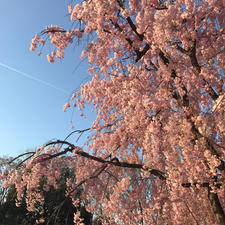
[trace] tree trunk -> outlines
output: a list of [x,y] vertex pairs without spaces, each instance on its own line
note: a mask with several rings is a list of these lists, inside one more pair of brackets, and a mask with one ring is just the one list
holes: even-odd
[[208,193],[208,197],[214,213],[217,221],[218,225],[225,225],[225,215],[219,200],[217,193],[214,193],[209,190]]

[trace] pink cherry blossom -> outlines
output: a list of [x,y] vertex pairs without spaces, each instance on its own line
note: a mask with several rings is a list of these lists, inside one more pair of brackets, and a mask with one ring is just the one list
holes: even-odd
[[[72,105],[78,110],[91,109],[97,114],[91,128],[73,131],[79,135],[91,131],[83,148],[74,145],[66,140],[51,142],[43,146],[42,150],[37,150],[34,156],[19,171],[11,170],[5,179],[5,186],[15,183],[19,202],[24,189],[28,189],[27,206],[32,211],[36,201],[45,202],[41,194],[37,190],[39,180],[44,174],[47,179],[47,184],[57,188],[57,179],[63,166],[69,165],[76,175],[76,180],[67,179],[67,193],[77,205],[74,195],[82,188],[81,198],[87,203],[87,209],[101,218],[103,224],[225,224],[225,198],[224,194],[225,158],[224,150],[225,116],[224,82],[225,60],[224,52],[225,34],[225,4],[223,0],[206,0],[202,1],[190,0],[181,1],[131,0],[124,1],[118,0],[92,0],[84,1],[68,7],[73,28],[68,31],[55,25],[49,26],[39,35],[35,36],[31,43],[31,51],[44,47],[46,43],[42,41],[41,36],[49,40],[56,50],[46,56],[51,63],[64,57],[65,49],[79,39],[91,40],[81,54],[81,59],[87,58],[89,65],[90,80],[84,84],[80,88],[64,106],[64,112]],[[74,215],[74,224],[82,223],[79,212]]]

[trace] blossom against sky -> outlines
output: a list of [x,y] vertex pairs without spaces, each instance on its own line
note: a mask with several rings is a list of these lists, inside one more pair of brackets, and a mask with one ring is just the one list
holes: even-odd
[[37,1],[31,0],[22,0],[18,1],[9,0],[0,2],[0,25],[1,29],[0,42],[0,100],[1,104],[0,111],[0,156],[5,155],[15,155],[23,152],[27,149],[39,146],[53,138],[62,138],[72,131],[70,124],[71,116],[76,130],[88,127],[90,121],[80,119],[79,112],[75,111],[72,116],[72,110],[67,112],[63,112],[63,105],[67,102],[71,95],[72,91],[80,86],[89,76],[87,72],[88,67],[87,62],[80,60],[80,53],[83,45],[75,46],[66,51],[67,57],[61,61],[57,61],[54,65],[49,63],[46,59],[46,55],[52,47],[49,43],[46,45],[41,56],[37,56],[36,52],[30,52],[30,43],[35,34],[42,31],[47,25],[56,24],[69,29],[71,26],[69,19],[67,8],[68,1],[56,0],[41,0]]

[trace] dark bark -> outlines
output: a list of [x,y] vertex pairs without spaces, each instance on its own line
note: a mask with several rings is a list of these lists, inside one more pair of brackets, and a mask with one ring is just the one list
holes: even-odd
[[208,197],[213,211],[217,221],[218,225],[225,225],[225,215],[219,200],[217,193],[213,193],[210,189],[209,187],[208,192]]

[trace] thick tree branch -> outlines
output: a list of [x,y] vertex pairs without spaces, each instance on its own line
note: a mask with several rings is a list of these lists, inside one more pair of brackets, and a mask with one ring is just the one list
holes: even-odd
[[[64,155],[69,152],[74,153],[83,157],[96,161],[100,163],[117,166],[118,167],[128,168],[141,169],[146,170],[145,166],[141,164],[132,163],[122,162],[117,159],[119,158],[114,158],[110,160],[107,160],[100,157],[98,157],[91,155],[88,153],[81,150],[80,147],[75,146],[72,144],[66,141],[57,140],[49,143],[44,146],[45,147],[52,145],[61,144],[65,144],[69,146],[69,147],[62,151],[55,154],[53,154],[42,159],[42,161],[50,160],[54,158],[59,156]],[[151,169],[147,168],[147,169],[150,173],[151,174],[158,177],[162,180],[166,180],[166,178],[163,172],[159,170],[155,169]]]
[[[207,148],[210,149],[211,153],[217,157],[219,160],[220,156],[220,155],[217,150],[216,150],[208,137],[204,137],[199,131],[196,127],[190,116],[188,116],[187,119],[191,124],[192,126],[192,131],[195,136],[195,140],[196,140],[202,137],[205,138]],[[201,71],[201,69],[197,61],[196,54],[196,42],[194,42],[194,44],[192,48],[187,51],[188,50],[185,50],[178,45],[177,45],[182,52],[190,56],[192,59],[193,66],[196,67],[196,73],[199,69],[199,74]],[[176,99],[178,103],[181,102],[181,105],[185,107],[189,106],[189,101],[186,88],[183,84],[182,88],[185,92],[185,94],[182,99],[179,93],[180,92],[172,91],[172,97]],[[168,66],[169,64],[169,60],[161,50],[160,51],[159,56],[165,65]],[[221,164],[220,165],[217,169],[224,170],[225,167],[225,163],[220,159]],[[172,78],[176,78],[178,76],[177,75],[175,70],[172,70],[171,75]],[[217,93],[215,96],[214,94],[210,92],[212,98],[216,98],[218,97]]]
[[138,62],[147,52],[150,48],[150,45],[146,43],[146,44],[143,50],[141,51],[137,50],[139,51],[136,51],[137,57],[135,61]]
[[[183,97],[182,98],[179,92],[178,92],[176,87],[175,87],[171,81],[171,90],[172,96],[178,103],[180,105],[184,107],[188,107],[189,105],[189,100],[187,88],[183,85],[182,84],[182,88],[185,93]],[[169,57],[166,57],[162,50],[160,50],[159,55],[160,58],[164,64],[164,65],[168,66],[170,62],[168,58]],[[174,80],[177,76],[177,74],[175,70],[176,69],[172,69],[171,74],[171,76]],[[176,90],[172,90],[173,88],[174,87],[176,88]]]
[[209,187],[208,192],[208,197],[213,211],[215,216],[218,223],[218,225],[225,225],[225,215],[222,207],[219,200],[217,193],[212,192]]
[[[193,187],[202,187],[209,188],[210,187],[210,183],[208,182],[198,183],[200,182],[196,182],[192,183],[188,182],[186,183],[182,183],[182,187],[188,188]],[[220,183],[216,183],[215,186],[217,188],[219,188],[223,185]]]
[[[142,164],[130,163],[126,162],[122,162],[117,158],[116,157],[109,160],[103,159],[105,158],[98,157],[91,155],[88,153],[81,150],[81,148],[74,145],[69,142],[65,141],[57,140],[58,141],[51,142],[45,145],[44,147],[49,147],[47,146],[61,144],[69,146],[69,147],[62,151],[55,154],[53,154],[42,159],[42,161],[50,160],[54,158],[59,156],[64,155],[69,152],[73,153],[91,160],[93,160],[106,165],[111,165],[124,168],[142,169],[157,177],[161,180],[165,180],[167,179],[165,173],[157,169],[153,169],[147,168]],[[205,187],[209,188],[211,183],[207,182],[200,183],[198,182],[191,183],[189,182],[185,182],[187,183],[182,183],[181,186],[187,188],[199,186],[200,187]],[[220,188],[223,184],[219,182],[215,184],[215,188]]]
[[[194,73],[198,76],[200,75],[201,71],[201,67],[198,62],[196,54],[196,40],[194,40],[193,45],[192,47],[187,50],[183,49],[178,43],[175,43],[177,49],[184,54],[188,55],[190,59],[192,67],[193,67],[194,71]],[[202,75],[201,78],[204,82],[209,88],[208,92],[209,94],[213,100],[216,100],[219,96],[213,88],[209,83],[210,82],[206,81],[204,77]],[[174,43],[171,44],[174,45]]]
[[[130,17],[127,17],[125,18],[127,22],[133,31],[138,37],[140,41],[143,41],[144,39],[144,35],[137,32],[137,28],[136,26]],[[144,48],[141,52],[139,49],[134,49],[135,52],[137,57],[135,61],[138,62],[146,53],[150,48],[150,45],[146,43]],[[117,0],[117,2],[119,5],[121,9],[125,10],[125,7],[122,1],[121,0]],[[119,27],[118,23],[114,23],[115,27],[121,32],[122,32],[122,30],[120,26]],[[132,47],[133,42],[130,38],[126,38],[126,39],[131,47]]]
[[[150,45],[148,44],[147,43],[141,52],[139,49],[135,48],[134,51],[136,55],[136,60],[134,61],[138,62],[146,53],[150,48]],[[118,23],[114,23],[112,20],[110,20],[113,25],[114,25],[117,30],[118,28],[118,31],[122,32],[123,30],[119,25]],[[133,48],[133,41],[129,38],[125,38],[128,43],[130,46],[131,47]],[[143,39],[142,36],[143,35],[137,34],[141,36],[139,37]],[[134,24],[131,26],[135,27],[135,31],[136,29],[136,28]],[[131,21],[130,22],[131,24]]]
[[136,35],[139,37],[140,41],[143,41],[144,35],[143,34],[139,34],[137,31],[137,29],[135,25],[131,19],[132,18],[128,17],[126,19],[128,23]]

